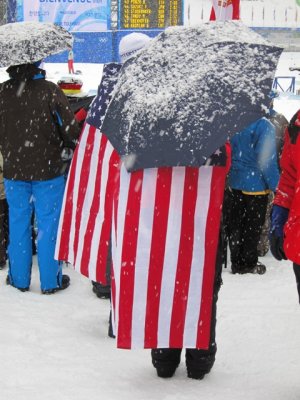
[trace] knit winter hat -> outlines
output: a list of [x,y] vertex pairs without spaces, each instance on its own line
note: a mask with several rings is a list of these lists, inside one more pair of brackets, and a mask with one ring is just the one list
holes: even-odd
[[134,32],[127,35],[122,38],[119,44],[119,54],[121,61],[121,63],[123,63],[130,58],[135,55],[135,53],[143,48],[151,39],[148,35],[138,32]]

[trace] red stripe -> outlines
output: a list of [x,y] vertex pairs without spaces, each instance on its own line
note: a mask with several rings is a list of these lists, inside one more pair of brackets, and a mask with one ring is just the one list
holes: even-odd
[[[115,279],[114,266],[112,261],[111,270],[111,306],[112,310],[115,310],[116,300],[116,290]],[[115,315],[113,312],[112,317],[114,323],[113,326],[115,326]]]
[[211,21],[215,21],[216,19],[216,17],[214,8],[213,6],[211,10],[210,19]]
[[[98,160],[95,185],[94,189],[92,202],[90,208],[90,212],[86,230],[84,234],[84,242],[82,256],[80,264],[80,269],[82,274],[88,277],[89,275],[89,264],[91,248],[92,239],[94,234],[95,222],[100,206],[100,199],[101,181],[103,161],[107,144],[107,138],[102,136],[101,137],[100,145],[98,155]],[[87,182],[88,181],[84,182],[86,191]]]
[[104,215],[104,220],[102,226],[100,237],[97,259],[96,280],[104,285],[107,284],[106,269],[109,246],[110,245],[112,229],[112,220],[113,200],[116,189],[116,177],[118,174],[119,169],[118,166],[120,158],[117,152],[113,150],[109,163],[109,171],[108,178],[106,186],[105,194]]
[[217,249],[218,245],[221,213],[224,191],[226,172],[226,168],[222,167],[213,167],[212,177],[210,191],[211,194],[206,224],[205,243],[205,253],[203,277],[202,288],[202,297],[199,320],[198,321],[198,331],[196,348],[206,349],[209,347],[210,337],[210,331],[212,312],[212,305],[214,285]]
[[63,212],[63,220],[60,235],[58,239],[59,241],[58,259],[62,261],[68,261],[69,255],[69,245],[71,226],[72,217],[73,209],[73,201],[74,185],[76,172],[78,153],[78,147],[76,147],[73,157],[69,173],[65,196],[66,197],[65,204]]
[[165,253],[165,247],[168,223],[168,217],[170,201],[172,174],[172,168],[158,168],[154,209],[153,226],[151,244],[150,259],[148,281],[147,302],[145,324],[145,348],[157,348],[158,319],[159,315],[159,307],[162,276]]
[[140,209],[143,175],[143,170],[131,173],[124,226],[124,232],[121,262],[120,281],[119,313],[117,343],[117,347],[122,348],[131,348],[131,336],[132,318],[134,278],[138,233]]
[[81,218],[83,205],[85,197],[89,175],[90,169],[90,164],[94,145],[96,128],[90,125],[86,144],[84,156],[82,165],[80,173],[79,188],[77,202],[76,206],[75,221],[75,226],[74,245],[73,243],[74,249],[74,263],[76,263],[77,251],[78,249],[79,233]]
[[172,311],[170,333],[170,348],[182,348],[183,344],[183,338],[185,317],[187,304],[189,285],[192,257],[193,253],[194,231],[194,219],[197,196],[199,168],[194,168],[186,167],[182,208],[182,214],[180,239],[178,255],[177,272],[176,270],[175,286]]
[[232,19],[235,20],[239,20],[240,18],[240,0],[233,0],[232,3],[233,8],[233,12]]

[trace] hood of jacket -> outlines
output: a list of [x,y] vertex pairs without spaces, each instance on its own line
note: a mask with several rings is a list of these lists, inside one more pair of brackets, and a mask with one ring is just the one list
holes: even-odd
[[16,81],[25,81],[37,79],[44,79],[46,75],[46,71],[40,68],[33,64],[22,64],[18,65],[15,65],[10,67],[5,71],[8,73],[10,78]]

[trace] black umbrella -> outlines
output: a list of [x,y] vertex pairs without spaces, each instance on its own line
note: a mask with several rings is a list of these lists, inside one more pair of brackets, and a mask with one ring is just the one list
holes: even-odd
[[178,27],[169,28],[150,42],[149,46],[124,64],[102,127],[102,132],[106,134],[114,147],[123,158],[128,171],[161,166],[201,166],[213,152],[226,142],[227,138],[261,116],[264,109],[268,108],[270,100],[268,96],[271,88],[274,74],[282,49],[273,45],[237,20],[225,22],[210,22],[194,28]]
[[0,67],[7,67],[14,65],[36,62],[52,54],[55,54],[72,47],[73,41],[72,35],[62,27],[49,22],[27,21],[29,22],[22,22],[10,23],[0,26]]

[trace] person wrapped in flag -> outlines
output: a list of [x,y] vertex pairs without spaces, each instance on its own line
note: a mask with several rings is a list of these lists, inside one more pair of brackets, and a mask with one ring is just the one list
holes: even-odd
[[113,329],[116,336],[117,347],[126,349],[137,348],[151,348],[152,361],[159,377],[169,377],[173,375],[180,361],[182,349],[186,348],[186,361],[188,377],[201,380],[213,366],[216,352],[215,335],[217,295],[221,282],[221,265],[219,232],[225,180],[229,165],[229,155],[225,145],[219,150],[201,167],[157,167],[128,172],[123,160],[111,144],[102,123],[102,105],[96,97],[90,111],[71,165],[61,218],[57,252],[58,259],[68,260],[82,273],[92,279],[105,284],[105,263],[110,237],[112,244],[112,279]]
[[[57,259],[66,261],[72,264],[76,270],[89,278],[97,285],[97,293],[102,297],[103,293],[107,294],[107,290],[110,284],[110,249],[111,215],[112,205],[108,203],[111,199],[111,194],[109,190],[113,185],[109,183],[112,178],[113,174],[102,173],[102,162],[98,162],[104,153],[104,145],[101,141],[100,128],[115,85],[117,81],[119,72],[122,64],[117,63],[104,64],[103,72],[97,95],[90,107],[79,142],[74,154],[68,178],[60,221],[56,254]],[[121,63],[143,47],[151,38],[141,33],[131,33],[120,40],[119,51]],[[117,165],[118,156],[113,152],[111,166]],[[98,191],[104,187],[100,193]]]

